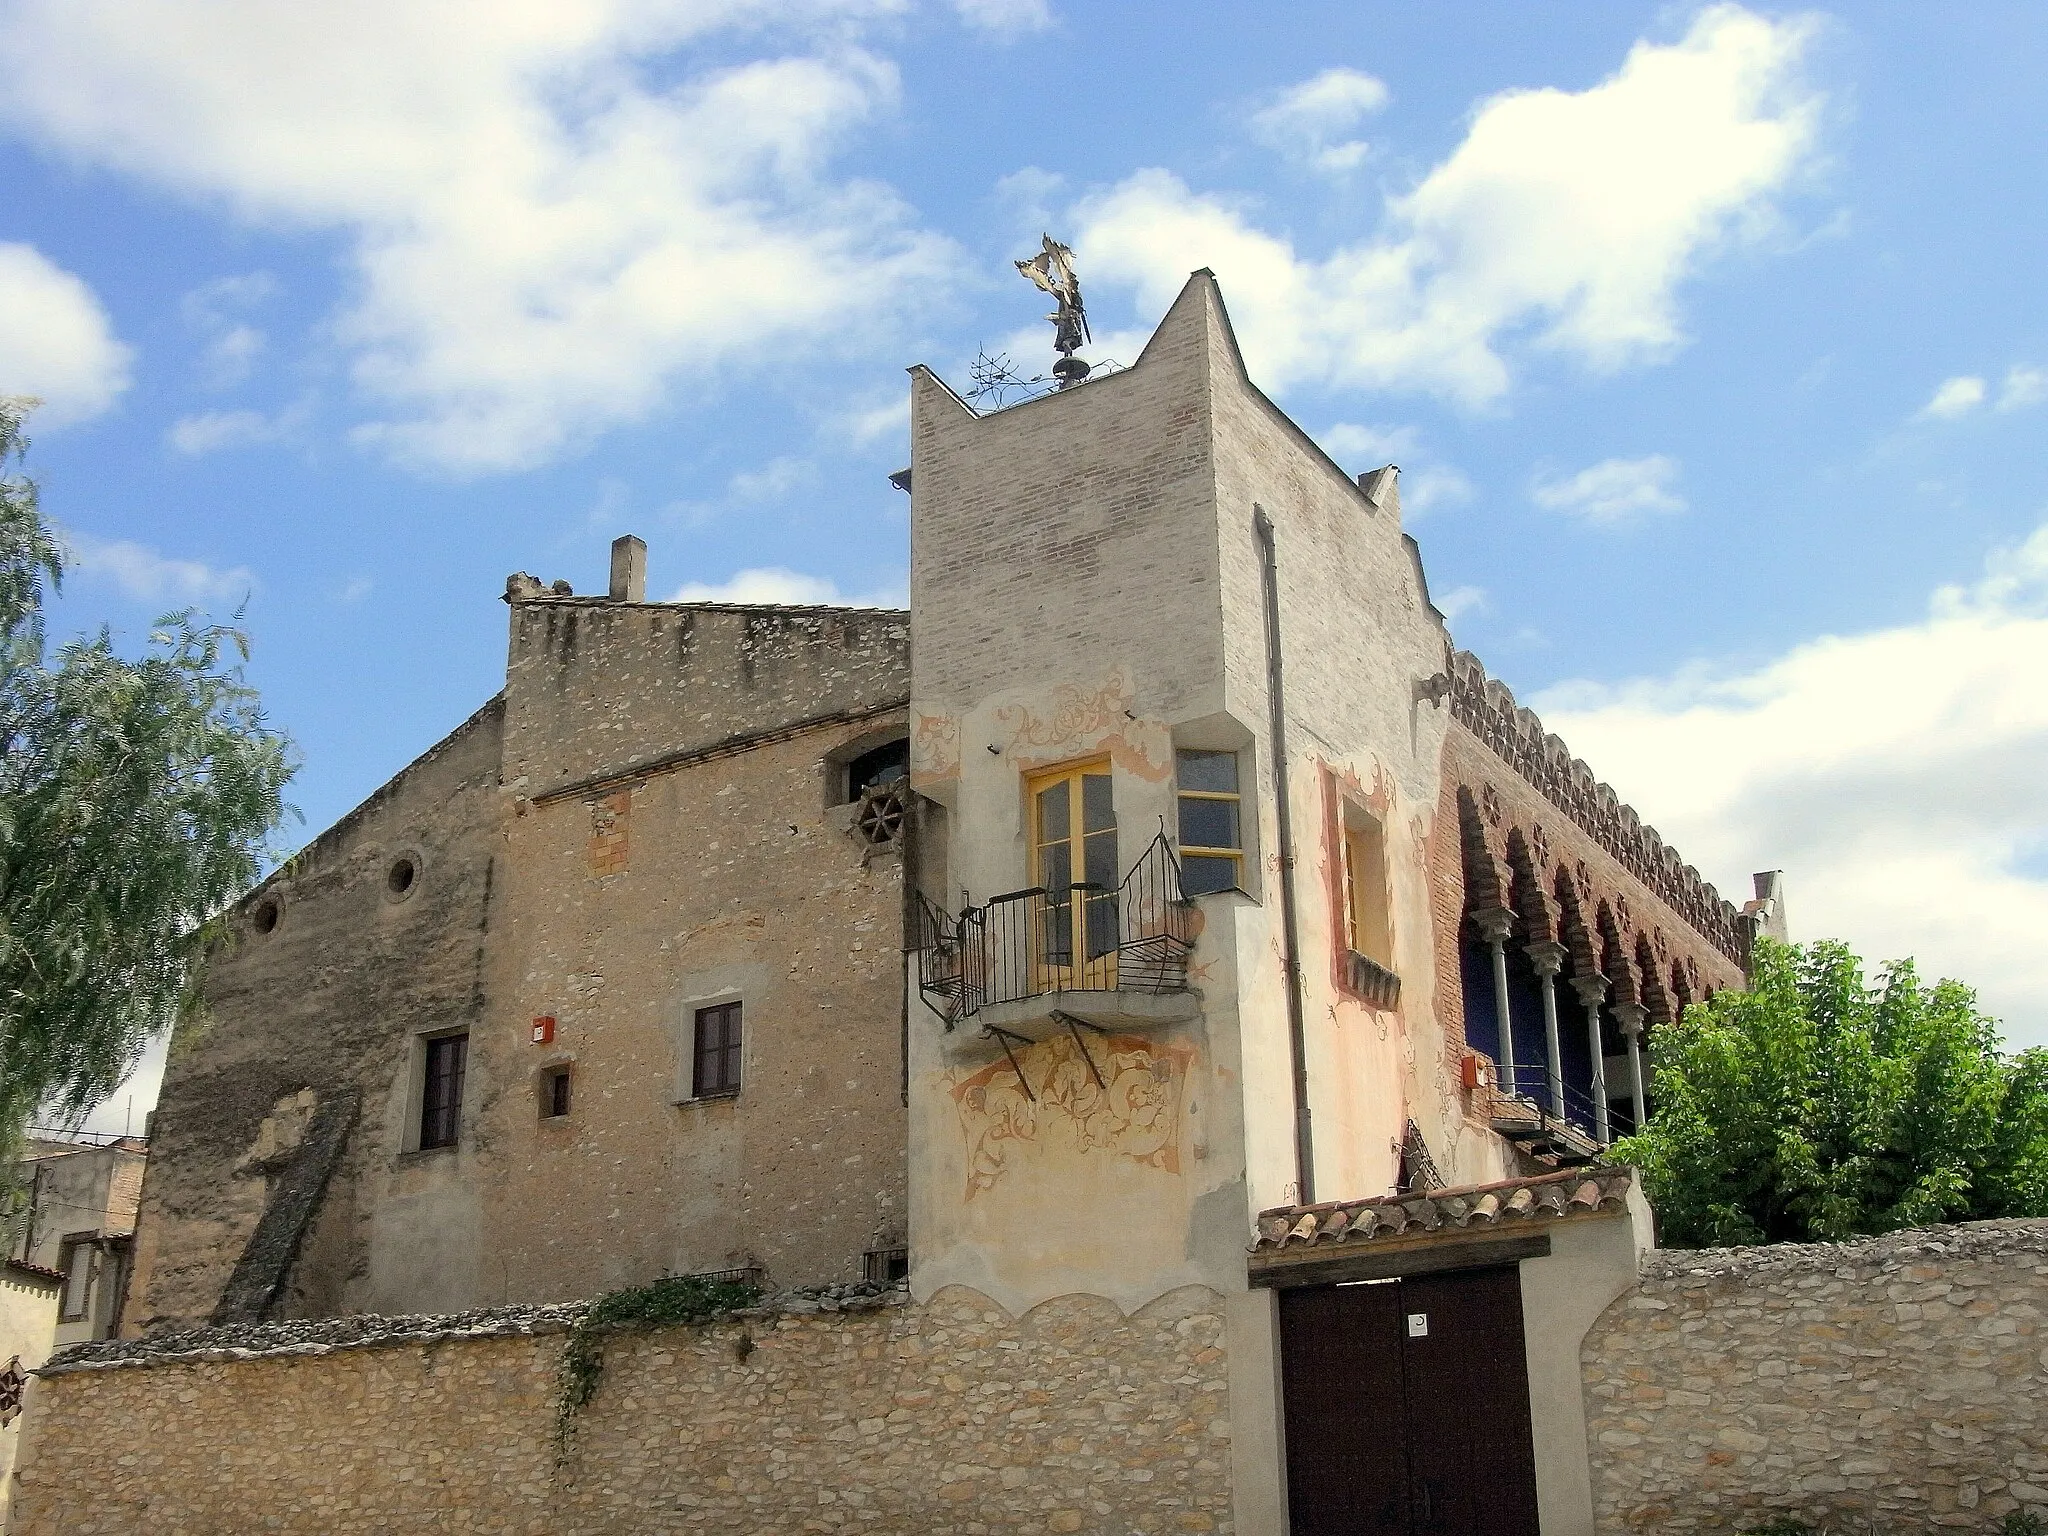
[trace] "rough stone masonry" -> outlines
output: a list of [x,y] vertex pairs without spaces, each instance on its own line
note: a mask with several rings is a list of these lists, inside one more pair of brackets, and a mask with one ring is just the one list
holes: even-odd
[[1851,1244],[1659,1252],[1646,1256],[1640,1284],[1613,1304],[1582,1346],[1599,1531],[1721,1532],[1786,1514],[1858,1533],[1954,1529],[1991,1532],[2014,1510],[2048,1516],[2048,1225],[2033,1219],[1914,1230]]
[[1015,1320],[976,1291],[952,1286],[921,1307],[902,1294],[796,1297],[710,1325],[612,1336],[600,1393],[576,1418],[564,1454],[556,1446],[557,1362],[579,1307],[519,1308],[440,1318],[283,1323],[92,1346],[43,1377],[12,1529],[19,1536],[271,1532],[350,1536],[406,1532],[624,1533],[658,1530],[765,1536],[852,1532],[958,1536],[1056,1532],[1114,1535],[1231,1531],[1220,1297],[1200,1286],[1173,1291],[1128,1317],[1097,1296],[1056,1297]]

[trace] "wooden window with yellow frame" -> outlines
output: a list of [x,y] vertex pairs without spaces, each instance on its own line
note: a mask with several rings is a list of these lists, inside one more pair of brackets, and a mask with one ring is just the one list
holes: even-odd
[[1033,882],[1045,891],[1034,948],[1037,985],[1049,989],[1113,989],[1119,939],[1117,830],[1109,762],[1104,759],[1065,766],[1030,777],[1027,787],[1032,843]]
[[1176,752],[1178,835],[1183,891],[1189,896],[1243,888],[1243,847],[1238,755],[1232,751],[1181,749]]

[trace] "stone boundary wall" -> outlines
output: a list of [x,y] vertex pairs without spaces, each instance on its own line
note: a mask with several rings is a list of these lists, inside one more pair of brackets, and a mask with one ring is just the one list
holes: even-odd
[[71,1351],[34,1383],[10,1532],[15,1536],[283,1532],[344,1536],[485,1531],[617,1536],[655,1530],[786,1536],[849,1532],[955,1536],[1037,1533],[1231,1533],[1222,1297],[1201,1286],[1171,1291],[1128,1317],[1092,1294],[1057,1297],[1014,1319],[978,1291],[950,1286],[921,1306],[901,1294],[801,1300],[700,1326],[613,1335],[600,1390],[556,1450],[557,1366],[576,1307],[508,1309],[443,1318],[350,1319],[217,1330]]
[[1998,1531],[2004,1516],[2021,1509],[2048,1519],[2048,1223],[2032,1219],[1921,1229],[1848,1244],[1657,1252],[1646,1256],[1639,1284],[1609,1307],[1581,1347],[1599,1532],[1729,1533],[1786,1514],[1846,1532]]

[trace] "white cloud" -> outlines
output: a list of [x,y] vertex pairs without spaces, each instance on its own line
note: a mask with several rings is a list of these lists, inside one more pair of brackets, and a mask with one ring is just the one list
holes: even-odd
[[1322,172],[1341,173],[1356,169],[1370,152],[1367,142],[1344,138],[1365,117],[1384,108],[1391,96],[1383,81],[1355,69],[1336,66],[1281,92],[1273,101],[1250,116],[1250,125],[1254,136],[1271,147],[1301,159]]
[[202,413],[181,418],[167,431],[166,440],[177,452],[190,456],[198,456],[226,449],[273,441],[279,432],[270,418],[259,411],[245,410]]
[[2017,364],[2008,369],[1996,408],[2002,412],[2032,406],[2048,399],[2048,371],[2029,365]]
[[[403,460],[463,472],[536,465],[655,407],[671,384],[803,357],[883,329],[953,267],[951,244],[915,228],[909,211],[889,188],[830,174],[831,153],[897,99],[894,69],[846,41],[847,25],[892,8],[891,0],[504,0],[483,9],[457,0],[374,0],[253,12],[240,0],[24,0],[0,13],[0,111],[42,142],[209,203],[224,202],[250,223],[342,233],[352,252],[353,294],[330,331],[353,355],[355,381],[380,413],[358,436]],[[788,51],[736,64],[705,62],[721,30]]]
[[1920,415],[1941,419],[1955,419],[1976,409],[1986,398],[1987,389],[1985,379],[1975,376],[1956,376],[1942,382],[1921,411]]
[[858,446],[866,447],[885,438],[901,441],[906,453],[909,427],[909,403],[907,390],[895,390],[888,399],[852,407],[837,418],[833,424]]
[[1320,435],[1320,443],[1334,459],[1354,464],[1360,468],[1377,467],[1407,459],[1413,460],[1419,451],[1419,433],[1415,427],[1337,423]]
[[967,26],[999,36],[1006,37],[1050,27],[1054,20],[1048,0],[952,0],[954,10]]
[[2048,881],[2028,877],[2026,861],[2048,835],[2048,657],[2048,524],[2021,546],[1993,557],[1977,584],[1937,590],[1923,621],[1815,640],[1749,671],[1693,667],[1669,677],[1616,685],[1570,684],[1532,700],[1546,722],[1728,894],[1741,898],[1751,870],[1784,867],[1794,937],[1843,937],[1873,962],[1912,954],[1926,973],[1969,981],[2025,1043],[2048,1043],[2041,934],[2048,929]]
[[755,503],[778,500],[795,490],[814,481],[816,477],[815,466],[807,461],[783,455],[756,470],[738,472],[731,477],[728,488],[731,499],[744,503]]
[[843,595],[831,579],[796,572],[782,567],[744,568],[723,584],[687,583],[669,600],[679,602],[695,602],[872,607],[903,607],[904,598],[901,586],[853,596]]
[[337,600],[345,604],[352,604],[362,601],[374,590],[374,581],[369,577],[357,576],[346,581],[337,594]]
[[1412,474],[1403,474],[1401,489],[1404,514],[1417,517],[1425,515],[1441,507],[1468,502],[1476,492],[1469,479],[1457,469],[1447,466],[1424,467]]
[[107,541],[76,533],[65,534],[69,570],[111,582],[132,599],[147,602],[170,601],[195,604],[238,600],[256,585],[254,574],[245,566],[219,570],[200,561],[167,557],[141,544],[127,540]]
[[1479,106],[1463,143],[1408,194],[1390,200],[1380,235],[1320,260],[1300,255],[1288,240],[1256,227],[1246,206],[1225,197],[1196,194],[1167,170],[1147,169],[1080,205],[1077,251],[1092,284],[1133,284],[1142,309],[1160,314],[1194,267],[1211,266],[1223,281],[1252,371],[1276,390],[1301,382],[1433,390],[1473,404],[1498,398],[1510,381],[1498,343],[1511,332],[1605,370],[1667,356],[1682,342],[1677,290],[1712,252],[1772,231],[1776,201],[1812,157],[1820,102],[1797,75],[1812,23],[1769,20],[1729,4],[1704,11],[1677,44],[1636,43],[1615,75],[1586,91],[1520,90],[1497,96]]
[[210,388],[227,388],[244,381],[267,346],[266,333],[242,319],[240,314],[267,301],[278,291],[275,279],[264,271],[218,278],[186,294],[180,305],[188,325],[204,339],[199,367],[202,379]]
[[1461,585],[1434,597],[1433,604],[1449,623],[1453,623],[1466,613],[1485,611],[1489,605],[1487,592],[1483,588],[1471,585]]
[[0,241],[0,396],[32,396],[43,401],[33,424],[41,430],[91,418],[105,411],[130,384],[131,351],[114,336],[109,318],[93,291],[77,276],[53,264],[31,245]]
[[1634,522],[1650,516],[1683,512],[1688,504],[1673,488],[1681,466],[1666,455],[1652,455],[1637,459],[1610,458],[1567,477],[1540,477],[1532,487],[1532,499],[1544,509],[1563,513],[1594,526],[1611,527]]

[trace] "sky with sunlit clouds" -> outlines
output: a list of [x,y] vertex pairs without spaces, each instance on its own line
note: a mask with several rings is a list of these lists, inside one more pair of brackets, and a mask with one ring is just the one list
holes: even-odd
[[40,395],[31,463],[76,555],[58,624],[111,624],[132,642],[169,606],[243,613],[269,709],[303,748],[296,841],[328,824],[476,707],[502,680],[504,575],[516,569],[599,589],[612,536],[640,532],[661,597],[900,602],[906,569],[904,366],[921,361],[960,381],[979,350],[1049,365],[1045,302],[1010,269],[1048,229],[1074,244],[1102,358],[1130,361],[1191,268],[1216,271],[1255,377],[1349,469],[1401,464],[1406,513],[1453,631],[1726,893],[1783,866],[1794,930],[1972,981],[2018,1043],[2048,1043],[2048,315],[2048,15],[2026,3],[1781,9],[1577,3],[1170,5],[1063,0],[307,0],[0,0],[0,391]]

